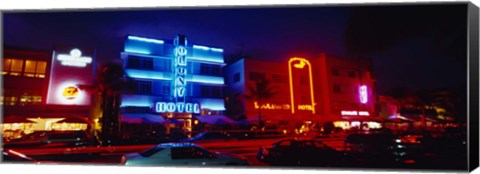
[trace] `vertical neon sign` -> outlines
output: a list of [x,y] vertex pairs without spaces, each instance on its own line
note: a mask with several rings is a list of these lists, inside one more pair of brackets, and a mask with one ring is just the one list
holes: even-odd
[[187,61],[186,54],[187,56],[187,51],[186,47],[187,43],[186,37],[181,35],[177,35],[174,40],[174,44],[175,46],[174,51],[174,55],[175,59],[173,62],[174,66],[173,71],[174,69],[174,77],[175,75],[173,86],[174,84],[174,93],[175,101],[178,102],[185,102],[186,90],[187,80],[186,82],[187,66]]
[[365,85],[361,85],[359,88],[359,92],[360,102],[364,104],[368,102],[368,97],[367,86]]
[[[310,87],[311,105],[308,110],[311,110],[314,115],[315,113],[315,108],[314,95],[313,88],[312,71],[312,67],[309,61],[303,58],[299,58],[295,57],[290,59],[288,63],[289,73],[290,96],[291,98],[291,111],[294,115],[296,107],[298,109],[300,109],[295,106],[294,101],[294,93],[292,75],[292,67],[299,69],[303,69],[306,65],[308,66],[309,80]],[[306,109],[302,109],[300,110],[304,110]]]

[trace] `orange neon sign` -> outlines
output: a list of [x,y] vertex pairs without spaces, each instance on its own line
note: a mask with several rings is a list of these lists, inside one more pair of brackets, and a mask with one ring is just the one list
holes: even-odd
[[[295,57],[290,59],[288,63],[289,73],[290,96],[291,98],[291,106],[295,106],[294,103],[294,94],[292,76],[292,66],[298,69],[303,69],[307,64],[308,68],[310,84],[310,93],[312,104],[308,107],[304,105],[299,105],[298,111],[299,110],[311,110],[314,115],[315,113],[315,109],[314,104],[315,106],[314,97],[313,87],[312,72],[312,67],[309,61],[304,58],[301,58]],[[293,115],[295,112],[295,107],[291,107],[291,111]]]
[[260,109],[275,110],[288,110],[290,109],[290,105],[286,104],[277,104],[267,103],[263,104],[260,106],[256,100],[254,103],[254,107],[255,109],[259,109],[262,108]]

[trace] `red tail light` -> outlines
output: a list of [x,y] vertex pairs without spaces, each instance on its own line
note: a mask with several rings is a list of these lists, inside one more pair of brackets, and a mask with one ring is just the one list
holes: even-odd
[[124,156],[122,156],[120,163],[121,164],[125,164],[126,162],[126,157]]

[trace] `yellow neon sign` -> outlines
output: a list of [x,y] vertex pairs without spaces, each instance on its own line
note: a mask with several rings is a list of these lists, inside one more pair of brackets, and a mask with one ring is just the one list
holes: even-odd
[[[293,64],[293,67],[300,69],[303,69],[305,65],[308,65],[309,76],[310,84],[311,102],[312,100],[311,109],[313,114],[315,114],[315,109],[314,104],[315,106],[314,97],[313,87],[312,72],[312,67],[309,61],[303,58],[293,57],[295,58],[291,58],[288,63],[289,73],[290,96],[291,98],[291,106],[295,106],[294,103],[294,95],[293,88],[292,75],[292,63],[294,63],[296,64]],[[310,110],[310,107],[302,107],[301,111],[302,110]],[[291,107],[291,111],[293,115],[295,112],[295,107]]]

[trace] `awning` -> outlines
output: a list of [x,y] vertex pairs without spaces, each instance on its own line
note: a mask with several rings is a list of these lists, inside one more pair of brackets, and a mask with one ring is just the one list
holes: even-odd
[[162,116],[150,114],[129,113],[128,113],[123,113],[121,116],[121,122],[132,123],[154,124],[162,123],[166,121],[165,120]]
[[206,116],[196,116],[196,120],[197,118],[199,121],[199,122],[207,124],[231,124],[235,123],[235,121],[226,116],[220,115],[210,115]]
[[68,117],[64,119],[57,122],[55,123],[79,123],[92,124],[93,122],[84,117]]

